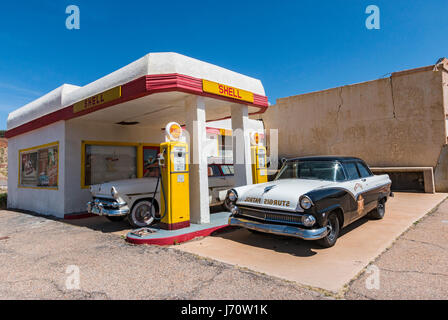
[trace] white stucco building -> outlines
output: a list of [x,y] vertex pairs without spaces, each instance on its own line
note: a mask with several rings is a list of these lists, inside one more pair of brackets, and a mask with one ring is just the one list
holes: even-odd
[[[193,163],[190,167],[190,209],[192,222],[199,223],[207,222],[209,218],[208,197],[207,166],[195,160],[206,156],[203,143],[207,127],[241,129],[261,127],[247,118],[251,114],[265,112],[268,103],[262,83],[256,79],[201,61],[175,53],[151,53],[116,71],[82,87],[65,84],[34,101],[16,110],[9,115],[7,125],[8,151],[8,207],[26,210],[63,217],[68,214],[86,211],[86,203],[90,198],[89,185],[105,179],[138,178],[144,176],[143,157],[158,149],[158,145],[165,140],[162,128],[170,121],[175,121],[185,126],[190,135],[190,153]],[[249,142],[246,136],[238,142],[245,151],[243,164],[235,165],[235,185],[251,183]],[[210,120],[231,119],[226,121],[219,121],[212,125]],[[108,156],[99,161],[97,154]]]

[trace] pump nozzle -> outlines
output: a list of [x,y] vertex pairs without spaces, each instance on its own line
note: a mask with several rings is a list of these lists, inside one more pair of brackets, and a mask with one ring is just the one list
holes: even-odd
[[165,164],[165,160],[164,156],[165,150],[162,151],[162,152],[158,154],[158,158],[157,158],[159,166],[159,167],[163,167]]

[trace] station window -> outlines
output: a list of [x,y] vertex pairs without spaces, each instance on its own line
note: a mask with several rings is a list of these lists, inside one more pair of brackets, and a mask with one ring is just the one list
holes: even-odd
[[232,135],[220,135],[219,138],[219,154],[222,158],[222,161],[225,162],[233,161],[233,144]]
[[232,165],[221,165],[221,169],[224,175],[234,175],[234,166]]
[[208,176],[210,177],[221,176],[221,173],[219,169],[218,165],[213,164],[208,166]]
[[19,187],[58,188],[58,172],[59,150],[58,141],[50,144],[19,151],[20,166],[19,171]]
[[84,159],[83,164],[84,168],[84,185],[87,186],[112,181],[137,178],[137,145],[92,144],[86,143],[84,145]]

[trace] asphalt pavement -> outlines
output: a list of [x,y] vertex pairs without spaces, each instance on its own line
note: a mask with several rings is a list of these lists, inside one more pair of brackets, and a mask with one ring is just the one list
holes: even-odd
[[[448,200],[433,212],[422,219],[401,236],[362,273],[350,283],[343,295],[335,296],[321,290],[246,269],[202,257],[170,247],[135,245],[127,244],[116,228],[104,228],[81,226],[64,221],[12,211],[0,211],[0,299],[232,299],[448,299],[448,275],[446,267],[448,263]],[[379,282],[372,286],[372,264]],[[105,225],[112,223],[105,220]]]
[[[69,223],[12,211],[0,211],[0,299],[233,299],[307,299],[326,298],[321,293],[306,289],[296,284],[203,258],[171,248],[128,244],[118,234],[75,225]],[[79,273],[79,290],[73,277]]]

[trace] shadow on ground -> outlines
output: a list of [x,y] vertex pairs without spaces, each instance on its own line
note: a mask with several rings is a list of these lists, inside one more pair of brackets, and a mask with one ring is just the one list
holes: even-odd
[[[231,227],[222,231],[220,230],[212,235],[213,236],[251,246],[288,254],[299,257],[308,257],[316,255],[318,250],[324,249],[318,245],[315,241],[309,241],[296,238],[271,234],[250,231],[243,228]],[[344,228],[341,232],[339,238],[343,237],[355,229],[369,221],[369,218],[364,217]]]
[[126,219],[118,222],[109,221],[106,217],[96,216],[94,217],[85,218],[81,219],[63,220],[60,221],[68,224],[77,226],[81,227],[85,227],[95,231],[99,231],[103,233],[116,233],[126,235],[132,228]]
[[120,235],[126,235],[132,228],[129,224],[125,218],[123,221],[117,222],[113,222],[104,217],[97,216],[79,219],[62,219],[54,216],[38,214],[34,212],[25,210],[8,208],[7,210],[12,212],[16,212],[28,215],[42,218],[50,220],[57,221],[71,225],[80,227],[84,227],[95,231],[99,231],[103,233],[108,233]]

